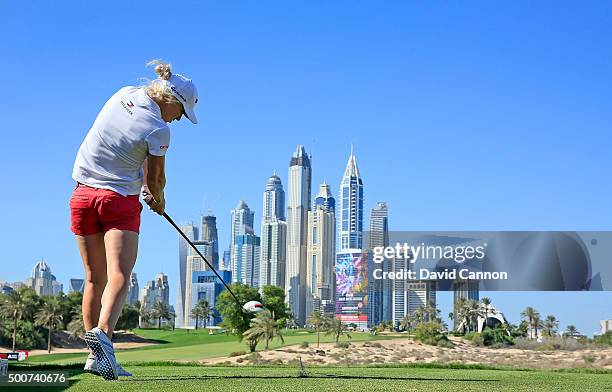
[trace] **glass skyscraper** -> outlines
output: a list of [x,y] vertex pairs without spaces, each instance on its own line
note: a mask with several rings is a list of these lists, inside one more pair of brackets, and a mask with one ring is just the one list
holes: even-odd
[[268,180],[266,184],[266,189],[263,195],[263,212],[261,230],[261,246],[259,286],[272,285],[285,289],[286,259],[286,247],[287,225],[285,219],[285,194],[281,180],[275,173]]
[[362,249],[363,225],[363,183],[356,163],[356,159],[351,148],[351,151],[340,187],[339,222],[339,249],[341,252],[350,249]]
[[290,161],[289,168],[287,220],[287,256],[285,290],[289,305],[298,326],[303,326],[306,321],[306,300],[307,228],[308,214],[311,204],[311,158],[307,154],[303,146],[298,145]]

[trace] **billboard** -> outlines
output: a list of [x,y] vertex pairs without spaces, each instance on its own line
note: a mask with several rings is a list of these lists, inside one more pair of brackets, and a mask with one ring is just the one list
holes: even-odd
[[336,255],[336,262],[335,266],[336,278],[336,317],[340,318],[345,324],[356,324],[357,329],[367,329],[368,315],[368,276],[367,272],[368,260],[368,254],[359,250],[351,250],[353,251],[341,252]]

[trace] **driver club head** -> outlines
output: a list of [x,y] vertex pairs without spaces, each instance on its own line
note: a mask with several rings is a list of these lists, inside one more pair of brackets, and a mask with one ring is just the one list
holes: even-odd
[[262,303],[258,301],[249,301],[242,306],[243,310],[248,313],[258,313],[264,310],[264,307]]

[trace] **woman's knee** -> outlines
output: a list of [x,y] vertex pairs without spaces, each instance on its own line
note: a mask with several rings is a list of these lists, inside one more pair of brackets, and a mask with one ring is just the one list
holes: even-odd
[[129,283],[130,279],[129,275],[121,271],[114,271],[109,273],[108,277],[109,283],[115,287],[127,288],[127,287]]
[[89,286],[97,289],[101,288],[103,289],[106,285],[108,280],[106,274],[100,274],[96,275],[92,274],[87,274],[85,281],[86,286]]

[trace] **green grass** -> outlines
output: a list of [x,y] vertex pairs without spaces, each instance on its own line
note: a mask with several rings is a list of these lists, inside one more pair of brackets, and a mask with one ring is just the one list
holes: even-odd
[[[194,361],[207,358],[225,356],[234,351],[248,351],[248,347],[244,342],[240,342],[236,336],[221,334],[209,335],[207,330],[190,331],[182,330],[175,330],[137,329],[133,332],[142,337],[165,342],[155,345],[116,351],[118,362],[166,361]],[[56,354],[31,356],[27,363],[43,363],[62,364],[78,362],[84,362],[86,357],[85,353],[74,353],[70,354]],[[269,344],[271,349],[294,344],[300,344],[305,341],[316,344],[316,333],[308,331],[299,330],[284,332],[285,344],[276,339]],[[367,333],[352,333],[352,341],[361,341],[379,339],[389,339],[389,337],[373,336]],[[321,342],[332,342],[334,337],[321,334]],[[263,349],[263,344],[259,343],[258,349]]]
[[138,391],[142,390],[169,391],[224,391],[249,390],[270,392],[277,391],[306,390],[310,392],[317,391],[353,391],[357,390],[372,391],[480,391],[484,390],[507,391],[600,391],[609,390],[612,383],[612,373],[595,374],[591,373],[540,371],[495,370],[404,367],[309,367],[307,377],[300,377],[297,367],[280,366],[272,367],[247,366],[241,367],[206,366],[173,366],[167,364],[152,366],[125,366],[136,376],[111,382],[107,382],[96,376],[84,373],[76,369],[70,369],[70,391],[97,391],[111,387],[113,391]]

